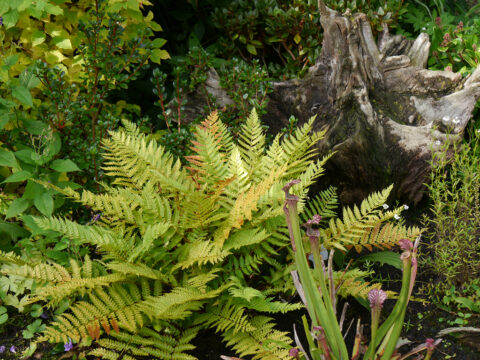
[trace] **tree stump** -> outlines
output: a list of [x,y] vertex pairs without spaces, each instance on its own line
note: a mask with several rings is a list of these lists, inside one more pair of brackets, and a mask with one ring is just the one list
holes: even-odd
[[325,139],[318,145],[322,152],[332,150],[337,153],[327,162],[327,171],[321,182],[338,186],[342,203],[358,202],[371,192],[380,190],[392,183],[396,184],[393,193],[396,198],[414,204],[418,203],[422,197],[430,168],[431,150],[438,150],[445,141],[448,132],[452,139],[460,140],[480,94],[480,67],[468,79],[462,79],[461,75],[453,72],[425,70],[430,44],[428,35],[422,33],[414,42],[398,35],[391,36],[386,25],[375,43],[367,16],[361,13],[352,15],[348,13],[341,14],[325,7],[323,1],[319,1],[322,26],[324,30],[321,55],[304,78],[274,83],[274,89],[271,94],[267,114],[263,119],[275,133],[288,124],[288,118],[293,114],[301,123],[312,116],[316,116],[315,129],[328,128]]

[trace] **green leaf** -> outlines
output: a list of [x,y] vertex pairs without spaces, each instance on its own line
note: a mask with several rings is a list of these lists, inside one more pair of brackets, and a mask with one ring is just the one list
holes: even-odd
[[54,208],[54,202],[52,196],[47,193],[48,192],[44,192],[39,194],[34,198],[34,204],[37,209],[44,215],[47,216],[51,216],[53,212]]
[[22,182],[30,178],[32,175],[30,172],[23,170],[14,173],[4,180],[4,183],[21,182]]
[[298,44],[299,44],[302,38],[301,38],[300,34],[297,33],[294,38],[295,43]]
[[25,237],[29,235],[29,232],[25,230],[26,229],[20,226],[15,223],[10,222],[6,222],[2,220],[0,220],[0,234],[7,235],[13,240],[17,240],[16,239]]
[[0,1],[0,16],[1,16],[7,12],[10,8],[9,3],[8,1]]
[[22,121],[25,128],[30,134],[38,136],[41,135],[48,129],[48,127],[44,122],[36,120],[28,120],[26,119]]
[[45,191],[45,187],[32,180],[28,180],[27,184],[26,186],[22,197],[26,199],[34,199],[37,195],[38,194]]
[[5,323],[8,319],[8,315],[6,307],[0,306],[0,324],[1,324]]
[[60,36],[53,39],[53,42],[58,48],[71,50],[72,49],[72,45],[70,39],[62,36]]
[[18,165],[17,160],[16,162],[15,156],[12,152],[1,149],[0,150],[0,166],[17,167]]
[[34,88],[40,84],[40,80],[31,71],[27,70],[25,70],[20,74],[19,79],[20,85],[21,85],[28,89]]
[[37,153],[31,149],[27,148],[27,149],[20,150],[15,152],[15,154],[16,158],[20,160],[22,162],[27,164],[34,165],[36,164],[36,157]]
[[7,29],[11,28],[11,27],[15,26],[18,21],[19,17],[19,14],[17,10],[15,9],[13,9],[3,15],[3,26]]
[[17,216],[18,215],[25,211],[29,206],[30,205],[28,200],[26,199],[20,198],[16,198],[10,205],[7,211],[6,215],[6,219]]
[[0,131],[3,130],[3,129],[8,122],[9,120],[9,114],[7,113],[0,115]]
[[42,306],[38,304],[33,304],[31,310],[30,315],[33,317],[40,317],[42,315],[43,311],[43,310]]
[[154,48],[160,48],[168,41],[162,38],[156,38],[156,39],[152,41],[151,46]]
[[160,60],[165,60],[170,58],[170,56],[166,50],[156,49],[155,49],[151,52],[150,59],[151,61],[158,64],[162,61]]
[[49,14],[58,15],[62,15],[63,13],[63,9],[60,7],[59,6],[47,3],[45,6],[45,11]]
[[14,54],[16,55],[11,55],[5,58],[4,61],[4,65],[8,67],[10,67],[14,65],[18,62],[19,56],[18,54]]
[[246,49],[247,47],[247,51],[253,55],[257,55],[257,53],[256,49],[253,45],[249,44],[247,44]]
[[50,168],[59,172],[67,172],[80,171],[80,168],[72,161],[68,159],[64,160],[59,159],[54,161],[50,164]]
[[29,90],[24,86],[20,85],[13,87],[12,92],[12,96],[18,100],[23,104],[31,107],[33,104],[32,97]]
[[33,32],[31,38],[32,46],[37,46],[41,44],[45,41],[46,37],[46,36],[44,31],[36,30],[34,31]]
[[387,264],[393,266],[398,269],[402,269],[402,262],[400,258],[400,254],[390,251],[382,251],[363,256],[358,259],[357,258],[357,262],[371,261],[380,263],[381,264]]
[[47,147],[49,157],[52,157],[59,153],[61,148],[61,140],[60,136],[58,132],[55,132],[49,143]]
[[139,6],[137,0],[128,0],[126,1],[127,3],[127,9],[135,10],[139,10]]

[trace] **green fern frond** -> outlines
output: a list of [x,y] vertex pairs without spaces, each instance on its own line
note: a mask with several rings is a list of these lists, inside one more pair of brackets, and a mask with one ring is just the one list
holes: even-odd
[[344,251],[346,246],[350,246],[354,244],[360,244],[357,242],[379,224],[388,219],[388,216],[383,216],[378,208],[385,203],[393,186],[391,186],[380,192],[372,193],[369,197],[362,202],[360,211],[355,205],[353,209],[346,207],[343,210],[343,219],[330,219],[329,226],[327,229],[320,229],[320,237],[324,246],[328,249],[334,246]]
[[260,163],[265,150],[265,136],[262,125],[254,108],[246,120],[241,126],[238,143],[239,143],[239,149],[241,154],[241,158],[245,164],[245,166],[247,173],[250,177],[255,173]]
[[293,172],[297,172],[297,168],[301,167],[302,162],[295,163],[297,160],[302,159],[307,160],[313,157],[317,151],[314,145],[325,136],[326,130],[324,130],[311,134],[315,117],[311,117],[303,126],[296,128],[293,134],[287,138],[283,138],[282,146],[292,165],[288,170]]
[[107,268],[115,271],[121,274],[126,275],[132,275],[142,277],[149,279],[168,281],[166,276],[159,271],[151,268],[145,264],[139,263],[137,264],[125,262],[119,262],[113,261],[115,262],[110,262],[105,265]]
[[25,261],[21,259],[21,257],[17,255],[13,252],[9,252],[7,253],[3,251],[0,250],[0,262],[9,263],[19,265],[25,265],[26,263]]
[[322,216],[322,223],[326,223],[326,219],[332,218],[336,216],[336,209],[338,205],[338,198],[335,187],[331,186],[328,188],[320,192],[313,198],[308,200],[308,201],[301,216],[303,222],[307,221],[317,214]]
[[341,287],[339,288],[338,293],[341,296],[345,298],[349,296],[359,297],[366,299],[370,291],[374,289],[381,289],[381,283],[376,284],[372,284],[368,282],[361,280],[353,278],[347,278],[343,283]]
[[186,259],[180,262],[172,268],[174,270],[178,268],[185,269],[196,265],[200,266],[208,264],[215,264],[222,261],[225,257],[229,255],[228,251],[222,249],[213,242],[208,240],[206,241],[199,241],[188,245],[188,254]]
[[249,323],[256,329],[252,331],[234,333],[232,329],[225,332],[222,335],[227,342],[227,345],[232,347],[240,357],[247,356],[252,356],[252,360],[286,360],[291,358],[288,353],[289,349],[289,345],[293,341],[287,336],[288,332],[281,332],[274,329],[274,324],[270,321],[273,319],[263,316],[256,316]]
[[138,334],[131,334],[124,332],[117,333],[113,331],[110,335],[111,338],[101,339],[98,342],[99,347],[88,353],[93,356],[99,356],[104,359],[124,359],[131,358],[136,360],[145,357],[149,359],[176,360],[197,360],[194,356],[185,353],[185,351],[193,350],[196,347],[188,343],[197,335],[199,327],[191,327],[181,331],[174,331],[170,328],[167,328],[168,333],[161,333],[144,328],[140,330]]
[[42,283],[58,283],[67,282],[73,279],[67,269],[62,266],[58,264],[47,264],[43,263],[32,266],[26,265],[16,267],[12,267],[8,269],[8,275],[15,275],[20,276],[26,278],[34,279]]
[[190,287],[176,287],[169,292],[161,296],[151,296],[139,305],[139,307],[147,316],[158,319],[184,319],[190,315],[194,311],[196,311],[203,307],[205,300],[216,297],[219,293],[223,291],[223,288],[216,289],[212,291],[203,291],[197,288],[188,286]]
[[222,148],[222,141],[217,130],[219,122],[217,112],[212,112],[202,124],[204,126],[197,126],[194,136],[196,138],[192,141],[194,154],[186,157],[189,162],[191,168],[198,176],[202,183],[213,184],[226,179],[228,172],[228,168],[226,160],[226,154]]
[[163,147],[158,145],[155,140],[147,141],[144,135],[136,136],[129,135],[122,131],[110,132],[111,138],[103,141],[103,146],[107,151],[104,157],[106,160],[104,169],[109,176],[115,176],[115,184],[121,185],[132,188],[141,189],[148,180],[156,182],[160,187],[162,191],[168,191],[188,193],[194,190],[194,184],[190,179],[185,169],[182,168],[180,161],[175,159],[171,154],[167,153]]
[[87,226],[76,223],[69,220],[52,217],[50,218],[34,218],[37,225],[46,230],[52,230],[60,232],[68,238],[74,240],[78,240],[82,243],[95,245],[104,250],[114,254],[117,258],[126,260],[134,247],[134,243],[131,241],[126,241],[125,237],[121,234],[117,234],[111,230],[105,229],[96,225],[91,225]]
[[82,296],[93,289],[98,287],[111,286],[112,284],[125,281],[126,277],[121,274],[110,274],[108,275],[93,278],[79,279],[71,279],[67,281],[57,282],[53,285],[40,287],[35,291],[35,296],[31,297],[29,302],[31,303],[39,301],[44,301],[48,300],[49,305],[54,306],[58,304],[62,300],[67,297],[69,297],[76,293]]
[[286,313],[292,311],[298,310],[303,308],[303,305],[299,303],[295,303],[291,304],[286,302],[276,301],[269,297],[257,297],[249,301],[241,301],[240,304],[244,305],[246,308],[260,312],[273,313]]
[[248,316],[245,313],[245,309],[241,306],[233,305],[231,301],[229,301],[219,306],[209,306],[204,314],[200,314],[196,319],[197,323],[201,324],[207,327],[214,328],[219,332],[231,331],[233,335],[240,332],[249,332],[255,330],[254,326],[250,324]]
[[[47,340],[55,342],[68,342],[68,337],[77,342],[89,336],[93,338],[100,336],[91,336],[94,334],[99,334],[100,328],[105,324],[112,323],[112,327],[121,327],[131,331],[143,326],[143,316],[139,308],[139,304],[142,300],[140,296],[140,291],[132,283],[130,286],[130,291],[122,285],[114,284],[107,289],[95,289],[89,292],[89,302],[85,301],[79,301],[70,307],[70,311],[61,315],[45,329],[43,336],[38,340],[42,341]],[[135,289],[131,290],[132,285]]]
[[264,230],[259,230],[257,227],[252,229],[242,229],[233,233],[233,234],[228,237],[224,244],[224,250],[228,251],[233,250],[237,250],[243,247],[258,244],[262,242],[270,236],[270,234]]

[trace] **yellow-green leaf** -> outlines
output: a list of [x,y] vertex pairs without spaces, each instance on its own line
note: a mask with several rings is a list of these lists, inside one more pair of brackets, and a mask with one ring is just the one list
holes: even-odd
[[65,59],[65,57],[61,52],[57,50],[52,50],[54,51],[50,51],[46,52],[45,57],[47,63],[52,64],[57,64],[61,62],[61,61]]
[[70,39],[62,37],[57,37],[59,38],[54,38],[53,41],[58,48],[64,49],[68,49],[68,50],[72,49],[72,45]]
[[151,54],[150,57],[151,61],[155,63],[160,63],[161,60],[165,60],[170,58],[170,56],[166,50],[156,49],[154,49]]
[[301,39],[301,38],[300,34],[297,33],[294,38],[295,43],[298,44],[300,43]]
[[255,46],[251,45],[252,44],[247,44],[246,49],[247,47],[247,51],[253,55],[257,55],[257,52]]

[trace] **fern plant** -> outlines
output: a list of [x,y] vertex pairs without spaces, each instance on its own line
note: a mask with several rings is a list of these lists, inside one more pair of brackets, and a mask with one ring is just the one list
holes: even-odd
[[88,225],[61,218],[35,218],[36,224],[46,230],[52,230],[92,248],[91,256],[71,261],[69,266],[47,263],[26,262],[12,254],[0,254],[3,275],[35,279],[37,285],[30,298],[31,302],[43,301],[49,306],[55,306],[66,297],[73,302],[67,312],[57,317],[45,330],[39,341],[84,343],[89,339],[96,340],[98,346],[90,354],[107,359],[153,358],[166,359],[192,359],[190,341],[200,329],[211,327],[221,332],[224,339],[240,356],[252,355],[254,359],[287,359],[290,340],[286,333],[275,330],[272,318],[257,313],[269,314],[299,309],[301,305],[281,302],[276,299],[276,291],[262,292],[261,266],[279,264],[277,256],[282,248],[287,251],[290,243],[286,224],[282,215],[283,195],[281,184],[295,177],[302,180],[293,191],[304,200],[309,187],[323,171],[322,166],[329,156],[318,159],[312,146],[322,138],[324,131],[311,134],[313,118],[286,140],[277,135],[269,149],[265,149],[265,135],[254,110],[243,125],[238,144],[234,143],[224,124],[214,112],[196,129],[192,155],[187,158],[188,164],[184,166],[161,146],[144,134],[133,123],[125,122],[122,130],[110,132],[110,138],[102,143],[105,151],[104,172],[113,179],[110,185],[103,184],[104,192],[97,194],[84,190],[80,193],[68,188],[56,190],[91,209],[97,214]]
[[[113,178],[111,185],[103,184],[104,193],[96,194],[85,190],[80,193],[68,188],[62,189],[45,184],[93,210],[97,214],[88,225],[54,217],[35,219],[37,225],[46,230],[51,230],[91,248],[91,256],[70,261],[69,267],[53,263],[32,263],[12,254],[0,253],[2,274],[36,280],[30,302],[44,302],[53,308],[67,297],[73,303],[67,312],[59,316],[45,329],[39,341],[87,343],[90,338],[99,345],[90,354],[106,359],[195,359],[187,352],[193,348],[190,342],[200,329],[215,328],[238,355],[267,360],[287,359],[290,340],[286,333],[275,330],[270,314],[298,309],[303,305],[278,301],[276,295],[286,289],[279,285],[291,277],[280,275],[289,267],[281,263],[280,251],[289,252],[291,244],[283,212],[283,184],[294,178],[299,179],[291,190],[299,199],[299,209],[308,217],[313,213],[321,213],[326,224],[320,236],[326,249],[370,246],[387,247],[397,242],[399,237],[408,237],[417,231],[387,222],[401,211],[383,212],[377,209],[386,201],[389,189],[372,195],[358,208],[344,209],[343,220],[334,219],[336,200],[335,189],[327,189],[306,205],[308,187],[321,175],[329,155],[319,159],[313,147],[323,136],[324,132],[311,133],[313,118],[284,140],[278,135],[269,148],[265,150],[265,135],[254,110],[242,126],[238,145],[214,112],[196,130],[193,143],[193,155],[188,157],[186,167],[130,122],[124,122],[124,128],[110,133],[110,138],[103,142],[105,153],[104,172]],[[343,284],[341,293],[364,296],[373,285],[355,281],[364,274],[354,270],[333,275],[334,281]],[[271,282],[261,270],[267,266],[275,272],[276,280]]]

